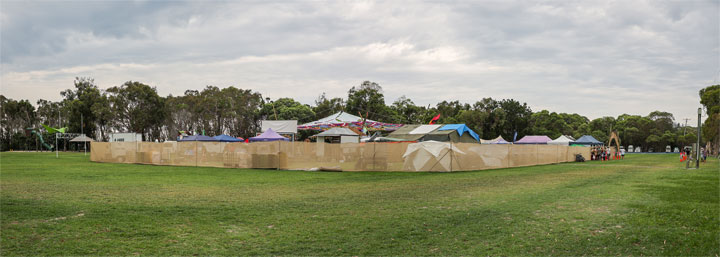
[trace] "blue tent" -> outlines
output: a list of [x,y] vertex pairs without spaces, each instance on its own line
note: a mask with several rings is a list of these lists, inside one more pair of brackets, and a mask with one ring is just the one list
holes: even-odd
[[212,138],[216,139],[217,141],[224,142],[242,142],[243,140],[227,135],[223,135],[219,135]]
[[588,135],[584,135],[578,139],[577,140],[570,143],[570,145],[600,145],[604,144],[593,137],[594,136]]
[[438,131],[449,130],[456,130],[459,136],[461,136],[466,132],[468,132],[476,141],[480,141],[480,139],[478,135],[472,130],[464,124],[448,124],[438,129]]
[[183,137],[184,138],[178,140],[179,142],[188,141],[219,141],[216,139],[208,136],[200,135],[191,135],[193,136],[189,136]]

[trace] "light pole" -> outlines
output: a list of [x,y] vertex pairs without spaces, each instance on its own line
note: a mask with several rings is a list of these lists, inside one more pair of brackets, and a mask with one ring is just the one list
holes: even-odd
[[699,168],[700,156],[700,147],[701,125],[701,120],[702,108],[698,108],[698,118],[697,137],[697,142],[696,165],[696,169]]
[[270,97],[266,97],[266,100],[271,103],[273,109],[274,115],[276,120],[278,120],[278,117],[274,106],[274,102],[273,100],[272,102]]

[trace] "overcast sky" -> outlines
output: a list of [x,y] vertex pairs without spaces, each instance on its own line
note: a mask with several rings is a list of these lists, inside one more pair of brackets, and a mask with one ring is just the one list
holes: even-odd
[[53,1],[41,2],[4,0],[0,2],[1,76],[1,94],[14,99],[29,99],[33,104],[38,99],[59,100],[61,91],[72,87],[74,77],[93,77],[101,89],[120,85],[127,80],[139,81],[156,87],[160,95],[182,95],[186,89],[200,90],[207,85],[251,89],[271,98],[290,97],[310,105],[324,91],[328,96],[347,98],[347,90],[365,80],[375,81],[383,87],[388,104],[404,95],[422,106],[433,105],[445,99],[471,103],[486,97],[498,99],[511,98],[528,103],[535,112],[544,109],[557,112],[577,113],[593,118],[619,115],[623,113],[646,115],[655,109],[674,113],[677,122],[695,117],[699,101],[698,90],[719,82],[720,66],[720,5],[718,1],[474,1],[375,2],[371,1],[326,2],[312,1],[226,1],[204,2],[154,1]]

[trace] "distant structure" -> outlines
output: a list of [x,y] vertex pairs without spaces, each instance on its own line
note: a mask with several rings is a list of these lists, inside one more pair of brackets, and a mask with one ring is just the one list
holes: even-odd
[[138,133],[111,133],[110,136],[110,142],[142,142],[142,134]]

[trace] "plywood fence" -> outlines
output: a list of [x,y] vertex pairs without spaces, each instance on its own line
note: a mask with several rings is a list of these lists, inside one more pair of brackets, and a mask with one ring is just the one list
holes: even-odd
[[581,154],[587,159],[590,153],[590,147],[575,147],[552,145],[493,145],[462,143],[447,143],[448,147],[437,152],[417,151],[406,154],[410,143],[352,143],[338,144],[298,142],[225,143],[221,142],[167,142],[163,143],[143,142],[91,142],[91,161],[100,162],[149,164],[158,165],[238,168],[267,168],[289,170],[301,170],[326,169],[348,171],[436,171],[441,172],[490,169],[548,164],[575,161],[575,154]]

